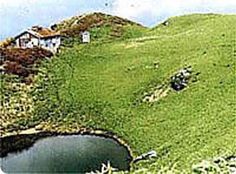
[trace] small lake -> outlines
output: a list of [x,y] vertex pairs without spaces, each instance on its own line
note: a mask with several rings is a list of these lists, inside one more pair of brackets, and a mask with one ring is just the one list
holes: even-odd
[[128,170],[131,161],[131,157],[126,147],[122,145],[118,144],[118,142],[110,138],[106,138],[97,136],[83,135],[67,135],[65,136],[59,136],[43,138],[36,141],[31,147],[20,152],[10,153],[6,156],[1,158],[1,168],[4,172],[9,173],[76,173],[84,173],[102,169],[101,168],[102,163],[107,164],[108,161],[110,161],[112,167],[121,170]]

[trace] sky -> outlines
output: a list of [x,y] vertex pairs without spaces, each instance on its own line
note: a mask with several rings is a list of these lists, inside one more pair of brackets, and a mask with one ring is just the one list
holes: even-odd
[[49,26],[52,24],[67,18],[77,15],[94,12],[102,12],[126,18],[142,24],[149,27],[152,27],[172,16],[176,16],[194,13],[213,13],[236,14],[236,0],[0,0],[0,41],[8,37],[13,37],[22,31],[34,25]]

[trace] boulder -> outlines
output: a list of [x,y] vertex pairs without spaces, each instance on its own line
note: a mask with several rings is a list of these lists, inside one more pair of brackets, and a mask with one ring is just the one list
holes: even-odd
[[184,68],[182,69],[173,76],[171,78],[170,84],[172,89],[176,90],[177,91],[184,90],[182,89],[186,88],[191,77],[192,72],[192,68],[190,67],[186,68]]

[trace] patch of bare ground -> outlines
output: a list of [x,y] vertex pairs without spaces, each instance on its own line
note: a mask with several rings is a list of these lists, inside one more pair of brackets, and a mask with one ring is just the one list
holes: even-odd
[[[198,81],[198,80],[197,76],[201,73],[193,73],[191,66],[190,66],[182,69],[175,73],[174,74],[169,80],[161,85],[158,86],[150,90],[152,92],[145,93],[142,101],[151,103],[156,102],[163,98],[167,96],[170,91],[172,90],[177,92],[182,90],[188,87],[190,84],[191,83]],[[159,67],[159,64],[158,65]]]
[[167,96],[169,91],[170,91],[170,87],[166,86],[161,86],[163,85],[156,87],[154,91],[152,93],[148,94],[146,94],[143,100],[143,102],[149,102],[151,103],[156,102],[163,98]]

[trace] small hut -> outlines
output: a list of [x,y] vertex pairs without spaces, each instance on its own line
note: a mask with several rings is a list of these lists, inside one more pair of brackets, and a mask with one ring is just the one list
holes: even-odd
[[81,32],[81,39],[82,43],[90,43],[90,39],[91,41],[90,36],[90,32],[86,31],[82,31],[84,32]]

